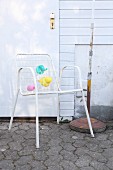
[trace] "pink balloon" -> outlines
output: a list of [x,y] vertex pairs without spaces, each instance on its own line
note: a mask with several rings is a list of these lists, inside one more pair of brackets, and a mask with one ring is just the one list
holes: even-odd
[[35,86],[33,85],[28,85],[27,88],[28,91],[33,91],[35,88]]

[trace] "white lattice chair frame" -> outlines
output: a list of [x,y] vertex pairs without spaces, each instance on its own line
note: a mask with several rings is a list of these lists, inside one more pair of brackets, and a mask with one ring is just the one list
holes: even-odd
[[[41,95],[54,94],[61,95],[71,93],[80,92],[82,93],[82,97],[86,114],[90,131],[92,137],[94,137],[94,135],[90,119],[86,103],[82,86],[81,72],[79,67],[77,66],[65,66],[61,71],[60,78],[58,81],[56,74],[56,73],[52,59],[48,54],[17,54],[20,55],[44,55],[48,57],[48,60],[50,60],[53,70],[56,82],[57,88],[56,90],[42,91],[38,91],[37,80],[37,78],[34,69],[31,67],[22,67],[18,68],[17,73],[17,89],[16,96],[14,104],[13,111],[11,117],[9,126],[9,130],[11,129],[14,116],[16,106],[18,98],[19,93],[23,96],[35,95],[35,106],[36,124],[36,148],[39,148],[39,103],[38,96]],[[65,90],[61,90],[60,86],[61,78],[62,80],[62,75],[63,71],[68,67],[77,69],[79,77],[79,83],[80,87],[79,89]],[[22,70],[29,70],[31,72],[33,80],[35,87],[35,91],[31,93],[27,92],[24,92],[21,87],[21,83],[20,79],[22,72]],[[57,119],[57,123],[59,123],[59,100],[58,102],[58,106]]]

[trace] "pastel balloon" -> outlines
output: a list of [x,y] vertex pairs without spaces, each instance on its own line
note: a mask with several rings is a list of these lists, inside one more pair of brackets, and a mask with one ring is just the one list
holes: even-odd
[[39,81],[42,86],[48,87],[52,81],[52,78],[50,77],[42,77]]
[[27,88],[28,91],[33,91],[35,88],[35,86],[33,85],[28,85]]
[[42,74],[48,69],[43,66],[44,65],[40,65],[36,67],[36,71],[38,74]]

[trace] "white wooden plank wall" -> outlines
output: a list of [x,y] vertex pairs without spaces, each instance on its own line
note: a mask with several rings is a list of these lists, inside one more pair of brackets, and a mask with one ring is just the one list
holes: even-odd
[[[79,60],[80,63],[80,59],[76,59],[76,49],[75,44],[88,44],[90,43],[91,35],[91,28],[90,30],[92,19],[92,0],[59,0],[59,33],[60,31],[59,38],[60,42],[59,46],[60,60],[60,69],[65,65],[74,65]],[[113,0],[95,0],[94,21],[94,44],[113,44]],[[61,116],[73,116],[73,113],[74,115],[76,111],[75,102],[75,96],[73,95],[69,95],[65,96],[62,96],[60,102],[60,112]],[[63,78],[62,84],[62,88],[66,89],[74,87],[74,70],[72,71],[67,70],[67,72]],[[88,52],[89,46],[85,46],[85,48],[80,48],[80,50],[84,50],[83,51],[84,55],[82,54],[84,57],[88,58]],[[81,66],[83,65],[85,72],[86,73],[82,72],[84,77],[87,79],[86,74],[87,66],[82,63]],[[85,88],[86,86],[86,81],[84,84]],[[81,51],[80,51],[79,50],[80,54],[81,55]],[[80,101],[77,101],[77,105],[78,103]],[[100,54],[100,56],[102,55],[104,54]],[[100,45],[99,48],[101,48]],[[104,53],[103,50],[102,53]],[[78,52],[77,55],[79,54]]]

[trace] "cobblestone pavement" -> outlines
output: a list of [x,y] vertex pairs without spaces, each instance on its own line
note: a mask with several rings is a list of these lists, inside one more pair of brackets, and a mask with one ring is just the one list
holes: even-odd
[[113,130],[107,130],[104,132],[95,134],[95,138],[91,138],[90,134],[87,134],[76,132],[70,129],[68,123],[57,125],[56,122],[40,123],[40,149],[35,149],[35,123],[14,123],[10,133],[8,130],[8,123],[0,123],[0,169],[3,170],[113,170]]

